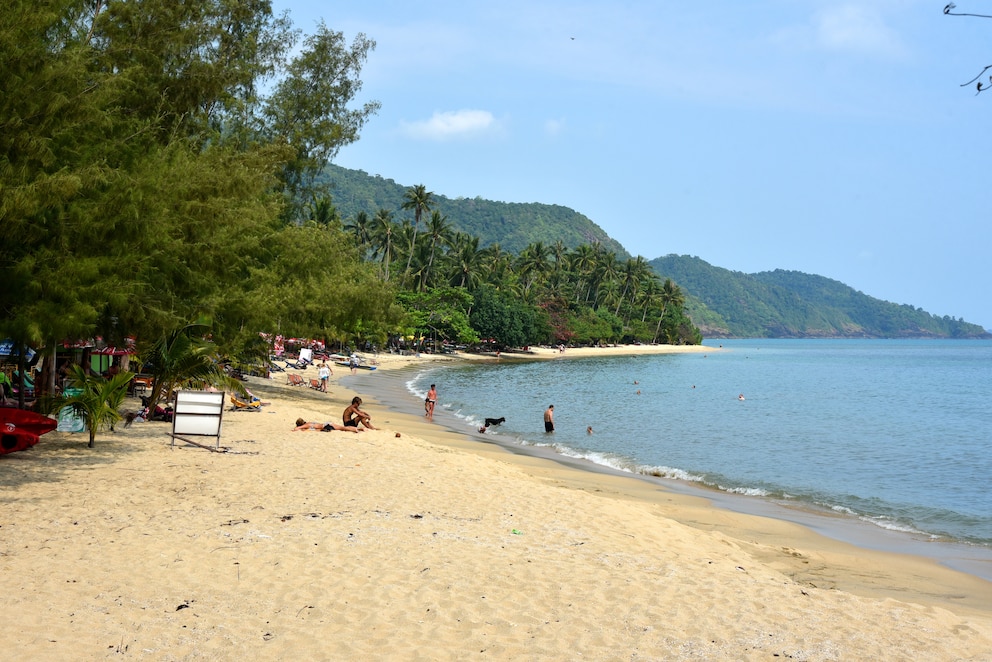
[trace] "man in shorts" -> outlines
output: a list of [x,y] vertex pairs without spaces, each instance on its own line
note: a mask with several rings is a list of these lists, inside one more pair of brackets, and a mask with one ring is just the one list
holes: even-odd
[[553,418],[554,410],[554,406],[552,403],[544,413],[544,418],[545,432],[550,433],[554,432],[554,423]]
[[343,411],[343,422],[344,426],[357,428],[360,424],[367,429],[372,430],[377,429],[370,424],[370,416],[359,408],[362,403],[361,397],[355,396],[349,406]]

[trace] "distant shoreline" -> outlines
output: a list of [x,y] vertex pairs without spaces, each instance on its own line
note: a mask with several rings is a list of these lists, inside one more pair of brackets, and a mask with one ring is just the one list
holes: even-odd
[[[526,446],[479,434],[468,428],[436,423],[452,433],[463,437],[473,444],[496,445],[517,456],[537,458],[553,462],[568,469],[641,482],[670,492],[710,500],[713,508],[743,515],[759,516],[796,524],[825,535],[839,543],[882,553],[908,554],[930,559],[956,571],[963,572],[992,583],[992,550],[954,542],[931,542],[904,532],[888,530],[851,518],[797,504],[784,504],[774,499],[736,495],[703,485],[648,474],[627,472],[590,461],[566,456],[541,446]],[[501,354],[501,361],[537,361],[683,353],[695,354],[725,351],[722,347],[701,346],[682,346],[622,345],[613,347],[566,348],[564,352],[548,347],[533,348],[527,353]],[[400,378],[383,385],[369,382],[366,391],[383,400],[387,406],[403,414],[418,416],[418,404],[406,388],[405,378],[436,363],[430,354],[420,358],[402,357],[390,362],[386,372],[401,371]],[[460,353],[441,357],[451,364],[480,362],[496,364],[495,356]]]

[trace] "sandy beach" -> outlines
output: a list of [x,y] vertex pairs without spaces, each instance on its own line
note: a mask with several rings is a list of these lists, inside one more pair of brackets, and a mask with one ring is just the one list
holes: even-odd
[[[387,410],[361,391],[362,382],[390,379],[390,369],[417,362],[465,360],[465,356],[383,357],[377,372],[360,371],[346,390],[337,380],[349,370],[335,366],[329,394],[287,385],[284,372],[248,384],[267,404],[260,412],[225,411],[221,441],[226,453],[171,442],[166,423],[144,423],[97,436],[96,449],[86,449],[86,436],[50,432],[34,449],[0,457],[0,590],[6,598],[9,624],[0,637],[5,660],[143,659],[148,660],[460,660],[464,659],[527,660],[992,660],[992,584],[923,558],[858,549],[784,521],[730,512],[637,479],[582,471],[471,440],[418,417]],[[336,422],[356,391],[379,430],[361,432],[292,432],[295,419]],[[713,352],[714,348],[639,346],[581,350],[536,349],[527,359],[668,351]]]

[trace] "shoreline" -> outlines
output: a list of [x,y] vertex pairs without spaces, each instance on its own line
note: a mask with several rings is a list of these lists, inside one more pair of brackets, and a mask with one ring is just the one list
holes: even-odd
[[[571,468],[547,459],[518,455],[379,403],[367,394],[393,367],[430,365],[435,359],[379,357],[383,373],[335,368],[329,394],[287,385],[283,372],[269,380],[251,379],[248,386],[270,404],[258,412],[224,412],[221,454],[170,442],[166,423],[146,423],[98,435],[95,449],[87,449],[85,435],[50,433],[32,450],[0,457],[0,588],[8,599],[8,625],[0,636],[8,660],[87,659],[111,656],[138,659],[351,659],[389,655],[402,659],[576,659],[766,660],[774,656],[804,659],[992,659],[992,585],[928,559],[855,548],[787,521],[736,513],[641,480]],[[291,432],[295,419],[340,421],[340,412],[357,392],[379,430],[358,433]]]
[[[992,582],[992,549],[956,540],[931,538],[926,533],[881,527],[856,515],[837,513],[810,503],[784,501],[770,497],[754,497],[730,493],[708,485],[629,471],[566,455],[538,446],[524,445],[498,437],[485,437],[454,419],[445,423],[443,415],[441,421],[452,433],[464,435],[475,441],[498,445],[515,454],[535,456],[582,471],[625,477],[648,482],[669,491],[710,500],[715,508],[723,508],[733,512],[783,520],[807,527],[839,542],[870,550],[917,556],[933,560],[953,570],[970,574],[981,580]],[[606,355],[627,356],[636,353],[671,353],[667,347],[620,346],[608,348],[583,348],[572,354],[559,355],[557,350],[545,348],[530,360],[569,358],[587,358]],[[416,413],[417,405],[404,385],[396,388],[390,404],[407,413]],[[433,366],[429,357],[418,362],[394,364],[392,368],[419,372]],[[723,351],[720,347],[701,346],[688,350],[693,352]],[[479,361],[478,357],[457,356],[470,362]]]
[[[662,491],[707,500],[713,508],[743,515],[779,520],[800,526],[840,543],[861,549],[927,559],[954,571],[965,573],[985,582],[992,582],[992,550],[956,541],[936,541],[906,531],[886,529],[851,515],[840,514],[799,502],[789,503],[766,497],[752,497],[719,490],[713,487],[671,478],[626,471],[584,459],[563,455],[547,447],[524,445],[496,436],[477,433],[439,408],[433,425],[442,427],[451,434],[463,436],[472,443],[502,448],[510,454],[541,459],[572,470],[643,482]],[[403,382],[372,386],[366,390],[389,409],[419,419],[419,403],[406,388],[405,380],[430,367],[428,363],[392,368],[402,373]]]
[[[850,547],[850,553],[856,554],[858,550],[921,560],[953,572],[965,574],[985,584],[988,598],[992,598],[992,551],[954,541],[931,541],[903,531],[885,529],[852,517],[811,508],[799,503],[788,504],[772,499],[737,495],[679,480],[624,471],[579,458],[569,457],[540,446],[525,446],[476,433],[468,427],[461,429],[456,420],[448,420],[440,408],[439,421],[426,424],[432,427],[443,427],[448,433],[466,438],[471,453],[473,444],[500,448],[512,456],[549,462],[566,470],[646,484],[644,488],[631,488],[641,498],[656,491],[705,501],[709,508],[731,514],[770,520],[798,526],[837,545]],[[429,358],[421,361],[395,362],[387,369],[405,372],[403,380],[386,386],[386,390],[392,390],[387,407],[415,419],[421,419],[416,410],[418,404],[405,386],[405,377],[431,367],[434,362]],[[628,346],[611,348],[585,348],[571,355],[558,356],[557,350],[544,350],[537,360],[564,358],[588,358],[604,355],[598,350],[605,349],[612,356],[630,355]],[[723,348],[697,346],[696,351],[719,351]],[[720,521],[724,517],[717,515],[699,520],[704,522]],[[657,348],[645,350],[637,348],[644,353],[669,353]],[[373,387],[371,391],[381,398],[383,389]],[[457,362],[458,358],[445,357]]]

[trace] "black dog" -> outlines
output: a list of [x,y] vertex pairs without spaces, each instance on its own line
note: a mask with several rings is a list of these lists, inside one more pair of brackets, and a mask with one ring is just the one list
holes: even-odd
[[501,417],[499,418],[485,418],[485,427],[493,426],[497,426],[505,422],[505,417]]

